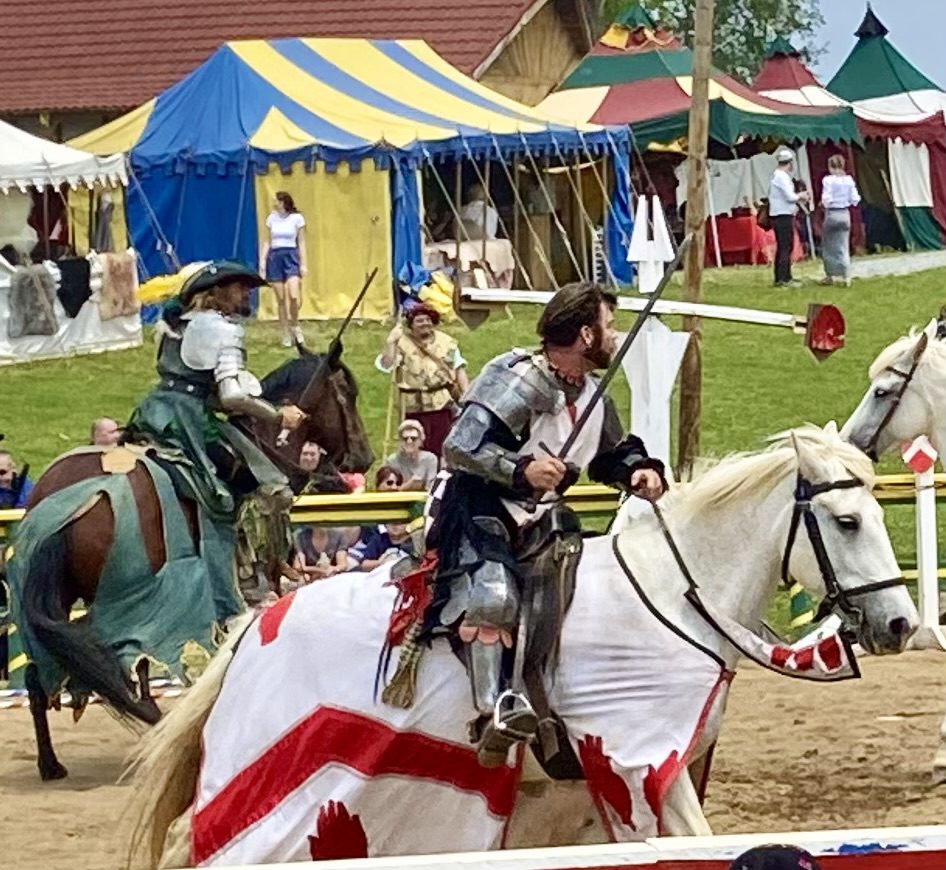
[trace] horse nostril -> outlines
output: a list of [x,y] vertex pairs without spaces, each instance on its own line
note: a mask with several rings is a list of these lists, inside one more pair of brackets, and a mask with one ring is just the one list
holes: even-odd
[[889,624],[889,628],[892,636],[899,639],[909,634],[911,630],[911,626],[909,620],[904,617],[898,617],[891,620]]

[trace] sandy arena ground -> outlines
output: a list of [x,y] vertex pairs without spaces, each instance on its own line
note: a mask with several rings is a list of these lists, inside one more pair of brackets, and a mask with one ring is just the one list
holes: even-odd
[[[780,677],[747,665],[735,680],[726,721],[716,755],[706,807],[710,824],[717,833],[932,824],[946,823],[946,785],[935,790],[930,784],[930,763],[946,704],[946,656],[932,652],[863,661],[864,679],[837,685],[820,686]],[[68,714],[52,714],[53,734],[60,757],[71,773],[67,780],[51,784],[40,783],[34,764],[32,729],[27,709],[0,711],[0,838],[4,867],[32,870],[103,870],[117,866],[115,832],[123,807],[125,787],[114,784],[133,738],[100,707],[95,707],[74,727]]]

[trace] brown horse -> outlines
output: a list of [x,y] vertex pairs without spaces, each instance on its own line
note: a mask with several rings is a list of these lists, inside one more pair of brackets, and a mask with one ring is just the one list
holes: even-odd
[[[120,713],[153,725],[161,715],[148,690],[148,659],[139,660],[133,681],[115,651],[97,639],[89,623],[69,621],[69,613],[80,598],[89,608],[94,606],[100,578],[116,540],[117,521],[109,498],[103,494],[69,519],[60,531],[41,543],[23,581],[18,621],[60,668],[85,689],[95,692]],[[260,445],[286,470],[296,491],[310,480],[295,464],[302,441],[317,441],[326,451],[331,462],[312,477],[317,490],[345,491],[335,470],[366,471],[374,460],[356,406],[357,389],[352,374],[335,358],[323,370],[322,385],[304,423],[289,445],[278,452],[274,446],[275,432],[258,432]],[[145,465],[126,447],[68,454],[54,461],[35,484],[26,511],[75,483],[108,474],[126,474],[137,511],[139,525],[151,572],[156,575],[167,561],[162,505],[155,483]],[[37,739],[39,772],[44,781],[67,776],[52,747],[47,718],[50,700],[35,663],[26,668],[26,682]],[[300,358],[285,363],[263,381],[264,397],[274,402],[294,401],[318,367],[319,357],[300,348]],[[195,554],[199,552],[199,528],[197,504],[178,495]]]

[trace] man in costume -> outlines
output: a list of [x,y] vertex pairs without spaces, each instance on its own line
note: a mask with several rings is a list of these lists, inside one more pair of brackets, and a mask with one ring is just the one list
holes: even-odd
[[405,419],[417,420],[424,428],[426,449],[440,457],[443,441],[453,422],[454,402],[467,388],[466,362],[461,355],[456,341],[450,336],[436,328],[440,321],[440,314],[429,306],[421,304],[412,307],[405,315],[406,331],[398,324],[387,337],[384,348],[376,360],[376,367],[387,374],[393,371],[401,399],[401,409]]
[[250,314],[250,290],[266,283],[258,274],[233,261],[215,261],[203,267],[186,280],[178,297],[165,306],[157,364],[160,382],[136,409],[128,426],[126,440],[154,442],[191,467],[187,482],[194,488],[196,498],[215,522],[233,526],[238,510],[249,494],[263,520],[263,546],[272,546],[281,561],[288,555],[290,536],[288,512],[293,496],[283,473],[242,430],[229,421],[229,416],[246,416],[296,430],[306,416],[295,404],[277,408],[261,398],[260,382],[247,370],[242,319]]
[[[483,765],[503,764],[513,742],[531,740],[539,720],[521,685],[509,683],[510,663],[524,585],[519,559],[526,553],[534,561],[537,586],[565,588],[577,565],[582,546],[578,521],[559,496],[587,469],[594,480],[620,487],[647,500],[657,500],[666,487],[662,462],[649,457],[641,440],[631,435],[624,439],[613,403],[607,397],[593,408],[582,433],[563,461],[556,457],[595,390],[593,371],[608,366],[617,347],[612,316],[616,298],[595,285],[577,284],[560,289],[545,308],[536,328],[543,344],[539,353],[514,350],[489,361],[463,398],[461,413],[444,443],[444,455],[450,475],[431,503],[432,526],[427,544],[438,551],[438,589],[439,623],[459,626],[459,638],[465,643],[474,704],[480,716],[472,732]],[[548,612],[530,592],[528,604],[538,623],[525,629],[541,633]]]

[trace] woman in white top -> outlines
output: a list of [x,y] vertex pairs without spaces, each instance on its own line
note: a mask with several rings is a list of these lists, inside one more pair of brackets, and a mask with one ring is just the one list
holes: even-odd
[[301,304],[301,278],[307,274],[306,249],[304,235],[305,219],[295,206],[292,196],[285,191],[275,193],[273,210],[265,221],[270,236],[262,245],[260,270],[275,290],[283,346],[290,347],[294,342],[303,343],[303,336],[298,324],[298,317]]
[[849,250],[851,222],[850,217],[850,208],[857,205],[861,198],[853,178],[846,172],[844,158],[840,155],[832,155],[828,161],[829,174],[822,181],[822,205],[825,210],[825,218],[822,232],[822,254],[825,276],[820,283],[830,285],[837,279],[850,286],[850,257]]

